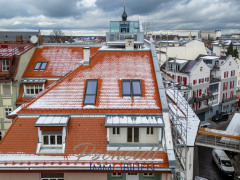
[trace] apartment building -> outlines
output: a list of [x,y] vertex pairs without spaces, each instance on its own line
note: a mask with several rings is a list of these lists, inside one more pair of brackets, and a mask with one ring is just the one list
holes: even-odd
[[21,78],[27,66],[27,65],[31,58],[35,50],[35,46],[33,44],[29,43],[18,43],[14,42],[16,43],[4,43],[0,44],[0,141],[10,126],[12,121],[6,117],[16,108],[16,100],[18,96],[19,91],[19,87],[21,80]]
[[195,112],[198,116],[201,121],[206,120],[210,118],[217,113],[222,112],[231,112],[235,110],[236,94],[236,89],[237,77],[236,73],[238,70],[238,66],[236,62],[232,56],[224,57],[211,56],[207,56],[201,55],[195,60],[189,60],[171,59],[161,67],[161,68],[165,75],[163,76],[167,80],[174,82],[176,82],[179,89],[182,89],[184,97],[188,100]]

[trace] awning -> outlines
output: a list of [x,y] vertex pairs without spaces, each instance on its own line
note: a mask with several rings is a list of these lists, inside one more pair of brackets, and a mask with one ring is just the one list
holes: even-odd
[[36,122],[35,122],[34,126],[67,126],[67,122],[68,123],[70,117],[68,116],[40,116]]
[[46,81],[46,79],[24,79],[20,82],[25,83],[45,83]]
[[140,127],[163,127],[164,125],[163,120],[161,116],[106,116],[105,125],[107,127],[133,127],[131,126]]

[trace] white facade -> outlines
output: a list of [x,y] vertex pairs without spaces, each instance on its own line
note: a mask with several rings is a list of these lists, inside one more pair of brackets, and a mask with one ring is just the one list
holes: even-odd
[[198,38],[206,40],[215,40],[219,37],[221,37],[221,30],[200,30],[202,31],[198,31]]
[[[170,57],[175,58],[175,57],[179,59],[195,60],[200,54],[205,55],[207,55],[207,52],[203,42],[201,42],[197,40],[192,40],[194,41],[190,41],[183,45],[179,46],[168,46],[167,49],[164,47],[160,48],[161,53],[162,52],[166,52],[167,53],[167,57],[170,58]],[[166,54],[162,53],[158,54],[158,58],[161,66],[166,60]]]

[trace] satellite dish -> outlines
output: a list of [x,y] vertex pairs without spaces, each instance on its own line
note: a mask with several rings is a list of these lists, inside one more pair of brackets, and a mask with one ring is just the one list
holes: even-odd
[[34,44],[38,42],[38,37],[34,35],[32,37],[31,35],[30,42]]

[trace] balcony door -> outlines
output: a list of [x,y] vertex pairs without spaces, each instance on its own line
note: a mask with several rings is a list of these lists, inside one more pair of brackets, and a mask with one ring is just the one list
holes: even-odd
[[126,173],[126,180],[139,180],[139,174],[137,173]]
[[134,128],[130,127],[129,129],[128,127],[127,134],[127,142],[139,142],[139,128]]

